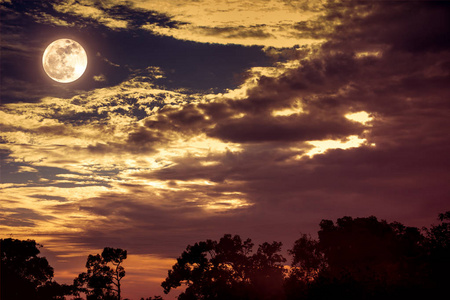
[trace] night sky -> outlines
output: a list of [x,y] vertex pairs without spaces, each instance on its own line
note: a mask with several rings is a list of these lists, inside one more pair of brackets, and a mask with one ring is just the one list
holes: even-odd
[[[423,1],[359,1],[255,0],[63,1],[1,1],[0,208],[0,236],[36,240],[54,268],[56,281],[70,283],[84,268],[87,255],[97,253],[107,246],[128,249],[123,286],[124,296],[137,299],[163,293],[160,284],[175,261],[188,244],[207,239],[219,239],[226,232],[252,238],[255,243],[281,241],[285,252],[302,233],[316,234],[322,219],[371,216],[420,227],[436,223],[437,214],[450,209],[450,2]],[[42,55],[48,44],[60,38],[70,38],[81,44],[88,54],[88,68],[82,77],[73,83],[58,83],[49,78],[42,68]]]

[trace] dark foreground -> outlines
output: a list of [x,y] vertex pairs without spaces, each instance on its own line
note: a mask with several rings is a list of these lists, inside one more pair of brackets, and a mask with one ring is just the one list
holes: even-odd
[[[254,251],[251,239],[242,240],[239,236],[225,235],[218,241],[208,240],[187,246],[162,283],[165,294],[182,285],[187,288],[177,299],[182,300],[211,299],[230,300],[360,299],[437,299],[449,294],[450,271],[450,211],[439,215],[439,224],[426,228],[407,227],[397,222],[388,223],[375,217],[359,218],[343,217],[336,221],[322,220],[317,240],[303,234],[288,251],[291,257],[291,265],[281,254],[282,243],[277,242],[263,243]],[[1,240],[1,300],[50,299],[121,299],[121,279],[127,274],[121,264],[127,257],[127,250],[106,247],[101,254],[89,255],[86,264],[86,272],[81,273],[71,285],[59,284],[53,280],[53,269],[45,258],[38,256],[41,245],[31,240],[23,241],[9,238]],[[162,296],[152,296],[141,300],[159,300]]]

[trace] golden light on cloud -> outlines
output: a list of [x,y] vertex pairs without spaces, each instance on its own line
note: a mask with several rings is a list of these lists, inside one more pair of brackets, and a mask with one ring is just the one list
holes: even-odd
[[369,122],[373,120],[373,119],[367,112],[363,111],[360,112],[347,114],[346,113],[345,117],[350,120],[358,122],[363,124],[367,124]]
[[[151,23],[142,24],[141,28],[148,30],[155,34],[173,37],[177,39],[204,43],[237,44],[249,46],[257,45],[281,48],[297,45],[309,45],[323,42],[324,40],[304,32],[300,32],[294,24],[315,20],[324,14],[324,0],[311,1],[312,3],[296,3],[291,1],[275,0],[262,1],[258,0],[233,1],[205,0],[191,1],[177,0],[169,1],[163,0],[155,1],[132,0],[127,2],[135,9],[161,14],[167,16],[178,25],[170,27],[165,24]],[[118,5],[123,5],[123,1],[114,0],[104,1],[100,5],[103,9],[91,7],[84,1],[65,0],[53,5],[54,9],[59,12],[75,15],[85,18],[94,19],[101,24],[115,30],[124,29],[130,27],[130,20],[125,20],[107,12]],[[58,24],[64,20],[45,18],[50,22]]]
[[[308,37],[309,36],[301,37],[293,25],[294,23],[308,20],[317,16],[310,13],[301,12],[297,13],[282,11],[259,11],[255,9],[253,12],[250,7],[245,12],[241,11],[235,12],[214,11],[206,12],[207,17],[202,17],[202,15],[182,16],[179,21],[187,23],[174,28],[162,27],[155,24],[144,25],[143,28],[151,31],[156,34],[173,37],[177,39],[204,43],[235,44],[247,46],[259,45],[260,46],[280,48],[288,47],[292,47],[296,45],[310,45],[319,44],[325,41],[324,39]],[[228,18],[231,16],[238,17],[238,19]],[[188,18],[189,21],[180,21]],[[217,15],[217,17],[211,17],[211,15]],[[260,16],[255,19],[255,15]]]
[[303,113],[304,111],[301,106],[301,102],[299,101],[295,103],[291,106],[291,107],[273,111],[272,114],[272,116],[276,117],[283,116],[289,116]]
[[250,203],[243,199],[220,199],[216,201],[212,201],[206,204],[200,206],[207,210],[214,212],[221,212],[242,208],[249,207],[253,205],[254,204]]
[[352,135],[347,138],[346,141],[336,140],[311,141],[307,142],[315,147],[308,151],[305,155],[311,157],[317,154],[321,154],[325,152],[330,149],[347,149],[360,147],[362,145],[366,142],[366,138],[361,138],[356,135]]
[[371,51],[357,52],[356,55],[357,58],[372,57],[380,57],[382,56],[382,52],[381,50],[379,51]]
[[[324,39],[302,38],[298,38],[297,33],[293,30],[279,28],[274,25],[268,28],[266,26],[258,32],[239,32],[239,28],[216,27],[208,28],[196,26],[191,24],[179,26],[178,28],[173,28],[161,27],[154,24],[143,25],[143,28],[163,36],[169,36],[181,40],[193,41],[203,43],[234,44],[248,46],[258,45],[260,46],[281,48],[292,47],[296,45],[312,45],[319,44],[325,41]],[[284,32],[276,35],[273,33]]]
[[74,203],[86,198],[86,195],[95,196],[105,192],[106,188],[98,186],[65,188],[52,186],[8,186],[0,183],[0,199],[5,200],[5,204],[2,209],[10,214],[15,223],[11,224],[5,223],[0,225],[0,229],[4,232],[11,231],[18,235],[28,236],[61,233],[75,233],[82,232],[84,227],[88,226],[97,220],[98,217],[76,208],[71,209],[57,210],[59,213],[54,213],[59,205],[70,207]]
[[[299,60],[294,59],[286,62],[278,63],[274,66],[264,67],[253,67],[247,70],[247,75],[249,75],[242,84],[238,87],[234,89],[229,89],[223,94],[212,94],[205,96],[211,100],[222,97],[237,100],[244,99],[247,95],[248,91],[258,86],[259,81],[262,76],[275,78],[283,75],[288,71],[299,67],[301,64]],[[301,102],[298,101],[294,104],[296,105]],[[272,49],[270,51],[274,52],[276,50]]]
[[47,75],[54,80],[61,83],[70,83],[80,78],[86,70],[87,64],[87,55],[83,47],[76,41],[69,39],[58,39],[50,44],[45,50],[42,59],[43,67]]

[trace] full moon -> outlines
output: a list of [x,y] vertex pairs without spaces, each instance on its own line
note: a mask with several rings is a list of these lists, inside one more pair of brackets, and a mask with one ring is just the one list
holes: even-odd
[[69,39],[58,39],[49,45],[44,52],[42,59],[43,67],[48,76],[55,81],[63,83],[69,83],[74,81],[81,77],[85,71],[87,66],[87,55],[83,47],[76,41]]

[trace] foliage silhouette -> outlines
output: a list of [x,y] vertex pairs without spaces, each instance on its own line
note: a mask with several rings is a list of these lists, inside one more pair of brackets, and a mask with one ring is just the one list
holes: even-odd
[[[219,241],[207,240],[187,247],[161,284],[166,294],[183,284],[187,288],[178,296],[179,300],[203,299],[212,300],[271,300],[362,299],[368,300],[383,299],[435,299],[449,294],[448,285],[450,281],[450,211],[439,214],[439,224],[420,230],[414,227],[407,227],[398,222],[388,223],[375,217],[361,218],[343,217],[334,222],[330,220],[321,220],[317,241],[306,235],[302,235],[287,252],[292,256],[291,267],[285,266],[286,260],[280,253],[282,244],[277,242],[259,244],[256,254],[252,252],[254,245],[250,239],[243,240],[237,235],[224,235]],[[45,258],[38,256],[40,245],[31,240],[23,241],[9,238],[1,240],[1,300],[28,299],[44,300],[53,299],[65,299],[65,295],[74,295],[81,299],[80,294],[84,292],[87,300],[121,300],[121,281],[126,274],[122,264],[127,257],[127,250],[106,247],[101,254],[89,255],[86,264],[87,271],[75,278],[73,286],[61,285],[53,281],[53,269]],[[162,296],[153,296],[144,300],[162,300]]]
[[[428,262],[430,266],[430,280],[435,284],[433,288],[438,292],[442,286],[447,286],[450,281],[450,211],[447,212],[440,214],[438,218],[441,223],[437,225],[433,225],[429,230],[425,229],[427,234],[428,258]],[[449,294],[448,289],[445,293]]]
[[253,244],[249,238],[243,242],[239,236],[224,235],[219,242],[210,240],[189,245],[178,259],[162,285],[166,294],[184,283],[186,290],[178,296],[178,300],[193,299],[275,299],[281,300],[308,299],[422,299],[437,298],[448,293],[448,283],[450,279],[450,211],[439,215],[440,223],[422,231],[414,227],[407,227],[398,222],[388,223],[373,216],[365,218],[344,217],[337,219],[336,223],[330,220],[322,220],[317,241],[306,235],[302,235],[288,252],[292,257],[292,263],[288,272],[283,265],[286,261],[280,253],[282,244],[275,242],[260,245],[256,254],[251,255]]
[[38,248],[42,246],[31,240],[22,241],[15,239],[9,238],[0,240],[1,258],[1,291],[0,298],[4,300],[29,299],[45,300],[50,299],[64,299],[64,295],[72,294],[72,287],[67,285],[61,285],[52,280],[54,272],[52,268],[45,257],[39,257],[40,250]]
[[250,239],[243,241],[238,235],[232,236],[227,234],[222,237],[219,242],[210,240],[197,243],[192,246],[188,246],[168,273],[168,276],[162,285],[166,294],[183,283],[187,285],[186,290],[177,298],[181,300],[192,299],[280,299],[280,296],[283,292],[283,282],[284,272],[283,263],[287,260],[279,253],[282,244],[277,242],[260,244],[256,254],[251,255],[253,244]]
[[121,300],[121,280],[125,275],[125,271],[121,264],[127,257],[127,251],[119,248],[113,248],[105,247],[101,255],[89,255],[86,264],[87,272],[83,272],[74,280],[74,284],[77,288],[78,292],[78,297],[80,292],[85,293],[87,300],[109,300],[116,299]]
[[[286,284],[288,299],[325,299],[330,297],[348,299],[424,299],[436,297],[446,291],[444,282],[448,283],[449,253],[449,223],[444,223],[432,227],[425,237],[417,228],[405,226],[397,222],[389,224],[385,221],[378,221],[374,216],[366,218],[358,218],[344,217],[337,220],[336,224],[329,220],[324,220],[320,223],[319,240],[315,241],[305,235],[295,242],[294,247],[289,252],[293,257],[292,269],[290,275],[286,280]],[[450,213],[440,215],[441,221],[449,219]],[[444,268],[439,268],[438,261],[443,263]]]

